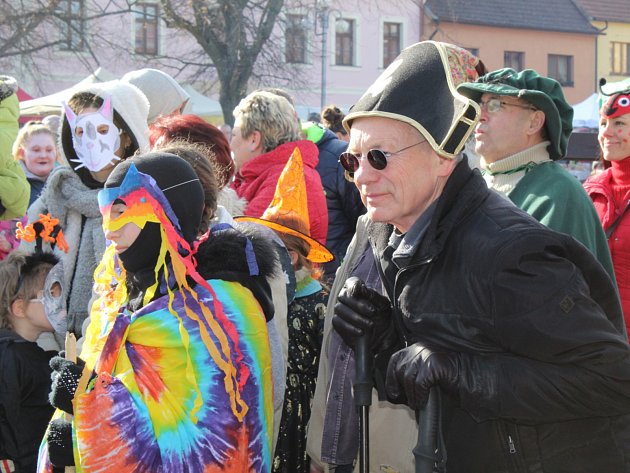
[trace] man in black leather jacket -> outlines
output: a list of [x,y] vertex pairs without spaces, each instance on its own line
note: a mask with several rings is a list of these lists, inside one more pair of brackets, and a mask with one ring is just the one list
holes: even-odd
[[[630,349],[624,333],[623,319],[614,283],[590,252],[570,236],[549,230],[487,187],[479,173],[469,167],[461,151],[479,116],[479,106],[456,93],[448,72],[454,54],[443,43],[425,42],[408,47],[355,105],[344,121],[351,134],[348,152],[340,159],[353,176],[367,209],[367,240],[360,261],[345,260],[344,265],[356,265],[348,274],[374,274],[359,267],[369,253],[380,284],[365,285],[350,278],[338,294],[332,325],[347,345],[353,346],[359,336],[367,334],[378,366],[383,366],[383,390],[390,401],[422,410],[432,388],[441,391],[441,424],[447,473],[552,472],[630,472]],[[365,235],[356,234],[356,241],[365,241]]]

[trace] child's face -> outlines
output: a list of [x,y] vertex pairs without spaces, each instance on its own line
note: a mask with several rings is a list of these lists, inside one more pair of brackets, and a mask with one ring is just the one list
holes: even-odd
[[56,147],[53,136],[46,133],[38,133],[31,136],[29,140],[22,146],[21,151],[22,156],[27,169],[36,176],[43,178],[47,178],[54,166],[57,158]]
[[33,328],[43,331],[54,331],[60,334],[64,334],[67,329],[66,295],[63,289],[63,264],[60,262],[51,268],[46,277],[41,288],[35,297],[25,301],[24,315],[31,324]]
[[[128,222],[114,230],[110,226],[105,229],[105,238],[113,242],[116,253],[120,254],[130,247],[137,238],[141,231],[139,226],[132,222]],[[115,203],[111,208],[108,219],[115,220],[123,216],[123,215],[127,210],[127,206],[123,203]]]
[[44,286],[38,292],[36,298],[29,299],[26,303],[24,311],[25,318],[29,321],[33,328],[41,330],[41,332],[53,332],[54,329],[47,315],[47,306],[46,301],[47,297],[60,298],[62,295],[61,287],[58,282],[50,287],[48,294],[45,294]]

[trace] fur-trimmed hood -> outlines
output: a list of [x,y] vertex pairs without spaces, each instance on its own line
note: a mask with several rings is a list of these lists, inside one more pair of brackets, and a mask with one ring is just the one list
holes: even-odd
[[[197,261],[197,270],[204,279],[219,279],[239,282],[252,291],[263,309],[267,320],[273,319],[274,309],[271,294],[271,289],[266,279],[277,275],[280,269],[279,258],[272,242],[251,228],[239,225],[231,226],[226,224],[213,227],[207,240],[200,244],[195,257]],[[248,259],[250,255],[256,258]]]
[[[110,96],[114,110],[126,124],[132,140],[140,153],[145,153],[149,151],[149,133],[147,119],[149,108],[149,103],[145,95],[135,86],[129,83],[117,80],[90,84],[73,92],[89,92],[101,97]],[[71,132],[67,118],[63,115],[62,123],[59,138],[59,151],[62,158],[74,169],[78,165],[70,160],[76,158],[76,152],[74,151]],[[92,188],[101,188],[103,183],[99,183],[92,178],[87,169],[82,168],[75,171],[86,185]]]

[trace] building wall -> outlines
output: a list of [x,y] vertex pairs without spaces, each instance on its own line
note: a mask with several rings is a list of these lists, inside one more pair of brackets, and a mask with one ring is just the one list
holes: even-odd
[[613,74],[611,63],[612,49],[611,42],[617,42],[630,43],[630,24],[626,23],[621,23],[609,22],[607,26],[604,22],[597,21],[592,23],[596,28],[601,30],[602,34],[598,36],[597,43],[597,78],[605,77],[608,82],[614,82],[623,80],[629,77],[626,75]]
[[[383,23],[388,22],[402,23],[401,50],[419,40],[419,7],[412,0],[384,1],[334,0],[328,14],[329,27],[326,36],[326,57],[325,104],[335,104],[346,111],[356,102],[383,70]],[[313,41],[310,46],[310,64],[300,66],[300,73],[308,75],[311,83],[305,87],[291,89],[296,101],[304,107],[301,111],[321,111],[322,72],[321,61],[322,53],[321,16],[311,32]],[[356,25],[355,42],[354,66],[335,66],[335,23],[338,18],[354,19]]]
[[577,104],[592,94],[596,88],[595,59],[596,36],[589,35],[529,30],[517,30],[462,24],[440,23],[437,33],[434,23],[425,23],[423,38],[429,38],[432,34],[434,40],[451,42],[467,48],[476,48],[480,57],[490,71],[504,67],[504,51],[521,51],[525,53],[523,67],[535,70],[544,75],[548,75],[547,54],[569,55],[573,56],[574,74],[574,87],[562,87],[568,103]]
[[[402,48],[421,40],[420,11],[417,0],[332,0],[327,13],[329,24],[326,36],[325,83],[322,82],[322,12],[308,8],[300,11],[307,15],[305,26],[309,40],[307,63],[293,66],[293,79],[286,88],[293,94],[301,118],[306,118],[309,112],[320,112],[323,87],[325,91],[324,104],[333,103],[347,111],[383,70],[383,26],[385,22],[402,23]],[[547,52],[574,56],[574,86],[564,88],[569,103],[577,104],[596,90],[595,56],[595,36],[486,27],[470,25],[442,23],[436,33],[434,24],[426,23],[421,37],[450,42],[469,48],[478,48],[480,55],[490,70],[502,67],[504,50],[525,51],[525,66],[547,75]],[[34,96],[41,96],[57,92],[73,85],[86,77],[100,66],[107,77],[116,78],[131,70],[146,67],[156,67],[174,75],[177,69],[160,64],[152,57],[134,54],[134,26],[131,15],[117,17],[101,22],[99,26],[108,38],[119,46],[117,50],[104,43],[91,44],[94,58],[87,50],[81,59],[70,53],[61,51],[41,52],[29,58],[39,65],[43,75],[36,77],[27,74],[26,62],[16,58],[8,64],[0,60],[0,69],[17,77],[23,88]],[[353,19],[356,23],[354,64],[350,66],[335,66],[335,21],[338,17]],[[160,23],[160,49],[167,55],[174,55],[197,47],[192,39],[168,29]],[[211,84],[210,78],[206,83],[193,84],[199,90],[206,91]],[[185,72],[176,78],[184,83],[190,82],[191,78]],[[598,58],[600,71],[606,56],[600,52]],[[216,99],[218,95],[216,87],[206,94]],[[610,26],[607,38],[613,39],[614,29]],[[254,88],[261,84],[252,83],[249,88]],[[279,85],[268,83],[261,85]]]

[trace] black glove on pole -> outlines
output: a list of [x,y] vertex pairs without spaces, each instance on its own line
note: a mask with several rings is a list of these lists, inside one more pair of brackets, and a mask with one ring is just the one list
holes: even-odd
[[417,343],[394,354],[390,360],[388,368],[386,386],[390,401],[397,403],[404,403],[415,409],[418,414],[419,430],[418,442],[413,451],[416,462],[416,473],[431,473],[442,470],[446,460],[446,453],[443,442],[437,442],[441,439],[440,410],[440,387],[449,392],[457,391],[460,368],[460,357],[457,353],[449,352],[435,352],[421,344]]
[[338,301],[335,305],[332,324],[348,347],[354,347],[358,338],[364,335],[368,335],[368,342],[369,348],[373,354],[386,349],[395,344],[397,339],[393,324],[391,307],[389,299],[370,289],[357,277],[351,277],[345,283],[338,296]]

